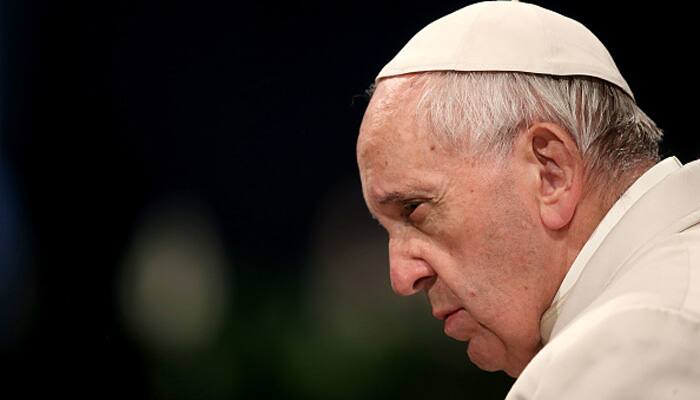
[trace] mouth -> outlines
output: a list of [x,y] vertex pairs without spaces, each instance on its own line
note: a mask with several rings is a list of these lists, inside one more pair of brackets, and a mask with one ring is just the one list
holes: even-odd
[[436,318],[444,321],[443,332],[444,330],[445,335],[459,341],[468,342],[474,332],[474,325],[475,321],[472,320],[467,312],[464,308],[457,308],[434,313]]
[[437,319],[442,321],[443,320],[447,321],[446,320],[451,316],[461,310],[463,309],[461,308],[454,308],[450,309],[445,309],[437,310],[433,312],[433,316]]

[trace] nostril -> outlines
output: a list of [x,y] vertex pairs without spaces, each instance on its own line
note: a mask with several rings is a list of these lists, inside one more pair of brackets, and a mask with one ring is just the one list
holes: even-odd
[[415,287],[417,282],[415,278],[410,274],[406,274],[405,271],[396,270],[392,270],[391,279],[391,285],[393,290],[397,295],[404,296],[408,296],[412,295],[416,293]]
[[393,291],[397,294],[403,296],[409,296],[428,288],[432,283],[436,274],[427,261],[416,255],[416,246],[414,242],[410,247],[408,242],[404,241],[397,241],[392,237],[389,248],[389,257],[390,277]]
[[433,284],[435,280],[435,276],[428,276],[420,278],[419,279],[415,281],[412,288],[414,292],[419,292],[419,291],[428,289]]

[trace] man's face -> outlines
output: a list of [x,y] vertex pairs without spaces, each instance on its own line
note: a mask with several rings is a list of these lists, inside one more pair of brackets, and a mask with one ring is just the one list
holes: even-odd
[[379,85],[365,115],[358,140],[357,154],[364,195],[369,209],[389,234],[390,277],[394,291],[402,295],[410,295],[422,291],[426,293],[435,317],[445,321],[444,330],[447,335],[461,341],[468,341],[468,356],[477,366],[487,370],[503,370],[516,377],[540,348],[539,321],[556,289],[546,277],[545,264],[544,231],[538,222],[537,213],[528,196],[528,188],[519,183],[522,172],[490,162],[474,162],[456,151],[444,149],[426,130],[414,114],[420,85],[411,76],[386,79]]

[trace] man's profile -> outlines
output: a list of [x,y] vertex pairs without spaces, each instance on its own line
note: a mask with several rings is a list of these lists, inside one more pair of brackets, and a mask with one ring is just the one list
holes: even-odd
[[388,232],[391,285],[399,295],[426,294],[434,316],[443,321],[446,335],[467,343],[467,356],[480,368],[491,371],[501,370],[517,378],[508,399],[697,398],[700,394],[700,163],[681,164],[674,156],[660,161],[657,148],[663,132],[636,104],[633,93],[603,44],[580,23],[535,5],[517,2],[486,2],[470,5],[423,28],[380,72],[358,136],[357,155],[364,196],[370,212]]

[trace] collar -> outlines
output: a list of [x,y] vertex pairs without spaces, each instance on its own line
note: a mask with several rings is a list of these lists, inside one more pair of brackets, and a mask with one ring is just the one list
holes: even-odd
[[668,157],[648,170],[633,183],[614,204],[598,225],[580,251],[563,280],[561,285],[554,298],[552,305],[542,316],[540,328],[543,344],[550,340],[554,326],[557,321],[563,307],[570,295],[573,287],[578,281],[589,262],[613,229],[622,219],[629,210],[648,192],[668,176],[683,166],[676,157]]

